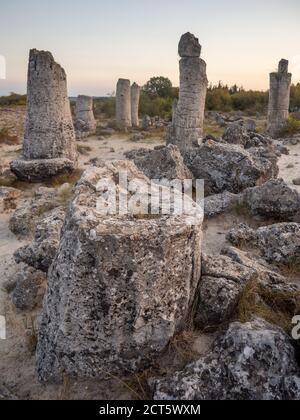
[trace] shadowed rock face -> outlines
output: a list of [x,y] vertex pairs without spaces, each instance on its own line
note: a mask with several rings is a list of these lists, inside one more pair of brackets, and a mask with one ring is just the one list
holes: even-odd
[[179,55],[181,56],[180,65],[180,87],[178,104],[174,104],[173,113],[173,118],[166,141],[176,145],[183,151],[192,146],[193,143],[199,141],[203,134],[203,128],[205,104],[208,80],[206,73],[206,63],[200,57],[201,47],[197,39],[192,34],[188,33],[182,36],[179,45]]
[[93,111],[93,98],[89,96],[79,95],[76,102],[76,111],[75,124],[76,132],[80,135],[81,134],[85,134],[87,135],[95,133],[96,129],[96,122]]
[[[87,170],[75,188],[73,200],[68,210],[62,231],[59,249],[49,271],[49,286],[42,317],[37,354],[37,370],[41,381],[59,381],[62,370],[74,377],[102,377],[107,372],[119,375],[140,370],[149,366],[166,346],[172,336],[183,328],[189,316],[200,275],[201,261],[202,212],[192,200],[185,200],[185,209],[188,202],[196,212],[196,224],[188,223],[189,217],[182,214],[134,216],[133,209],[141,206],[148,209],[149,181],[130,161],[115,161],[100,167],[92,167]],[[120,182],[119,172],[126,172],[131,185],[129,189],[130,209],[128,214],[103,214],[96,210],[96,202],[110,206],[112,202],[108,187],[113,182],[121,192],[125,191]],[[134,195],[138,191],[136,206],[133,201]],[[159,196],[159,187],[153,188]]]
[[270,74],[270,87],[269,100],[268,119],[268,123],[267,128],[270,134],[275,137],[279,136],[286,123],[288,119],[289,112],[290,96],[290,89],[292,76],[291,73],[288,73],[288,61],[283,59],[279,62],[279,66],[278,71]]
[[38,51],[34,49],[30,51],[28,71],[27,102],[27,110],[23,148],[23,155],[19,160],[12,162],[11,167],[12,171],[20,178],[35,181],[41,180],[58,173],[71,170],[76,166],[77,156],[75,141],[75,135],[67,91],[67,83],[65,71],[60,65],[55,62],[51,53],[43,51]]
[[126,129],[132,126],[131,113],[131,90],[130,81],[125,79],[119,79],[117,84],[116,99],[116,116],[117,124],[120,129]]
[[140,94],[141,90],[140,86],[135,83],[131,86],[131,112],[132,124],[134,127],[138,127],[139,125],[139,108]]

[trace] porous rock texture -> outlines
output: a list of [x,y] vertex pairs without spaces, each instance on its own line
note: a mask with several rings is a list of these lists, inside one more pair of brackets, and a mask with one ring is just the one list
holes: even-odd
[[61,173],[73,171],[77,164],[77,155],[75,141],[75,134],[67,91],[66,73],[60,65],[55,62],[51,53],[34,49],[30,51],[28,74],[27,97],[27,109],[25,131],[23,146],[23,155],[11,163],[11,169],[20,179],[35,182],[40,181]]
[[19,263],[23,262],[30,266],[47,273],[48,270],[55,256],[58,249],[61,230],[65,216],[65,208],[59,207],[49,212],[36,226],[34,239],[30,244],[20,248],[14,253],[15,262]]
[[279,219],[285,221],[292,219],[300,210],[300,196],[298,192],[287,185],[283,179],[271,179],[263,185],[247,189],[243,194],[243,201],[244,203],[253,215],[259,215],[271,218]]
[[130,80],[124,79],[119,79],[117,84],[116,97],[116,122],[119,129],[124,130],[128,129],[128,128],[132,127],[131,112],[131,91]]
[[19,190],[14,188],[8,187],[0,187],[0,213],[8,211],[16,208],[18,200],[21,198],[22,194],[23,193]]
[[182,152],[200,140],[203,134],[204,113],[208,81],[206,73],[206,63],[200,57],[201,51],[201,47],[196,37],[190,33],[186,33],[180,39],[178,51],[181,58],[180,63],[180,78],[179,101],[174,105],[173,112],[173,119],[168,131],[167,138],[167,143],[171,143],[177,145]]
[[228,233],[227,238],[229,242],[237,246],[242,245],[255,246],[260,251],[262,256],[270,263],[273,263],[281,265],[296,264],[300,259],[300,224],[296,223],[281,223],[262,227],[256,230],[251,228],[245,224],[242,224],[234,228]]
[[12,301],[17,309],[24,311],[33,310],[36,306],[40,306],[43,300],[46,288],[47,281],[46,276],[44,273],[31,267],[24,265],[26,266],[21,267],[16,275],[16,286],[12,293]]
[[194,177],[184,163],[181,153],[177,146],[169,145],[166,147],[158,147],[153,150],[145,149],[140,149],[127,152],[125,155],[128,159],[133,160],[136,166],[151,180],[156,179],[160,180],[165,179],[170,180],[189,180]]
[[184,157],[184,162],[196,179],[203,179],[205,182],[205,195],[212,195],[222,193],[226,191],[233,193],[238,193],[247,188],[262,184],[270,178],[276,177],[279,171],[275,159],[268,156],[264,156],[256,149],[245,150],[242,146],[236,145],[218,143],[210,141],[197,147],[192,148],[185,152]]
[[[194,217],[185,214],[145,215],[141,209],[148,209],[149,192],[148,187],[149,180],[129,161],[115,161],[100,168],[90,166],[76,186],[73,200],[68,210],[62,231],[59,249],[48,274],[48,291],[44,306],[37,350],[37,369],[40,381],[60,381],[62,370],[68,375],[76,377],[103,377],[107,373],[119,375],[140,370],[149,366],[166,346],[173,335],[186,325],[200,275],[201,261],[202,211],[194,202],[190,202]],[[109,190],[113,180],[118,191],[125,192],[120,180],[123,171],[126,171],[129,182],[129,213],[115,214],[111,206],[115,197]],[[99,210],[108,208],[108,214]]]
[[75,121],[76,137],[80,139],[88,136],[95,133],[97,125],[94,115],[93,108],[93,98],[89,96],[83,95],[79,95],[76,100],[75,117]]
[[139,106],[140,98],[141,88],[138,84],[134,83],[133,83],[131,87],[131,116],[132,126],[135,127],[139,127]]
[[282,329],[258,318],[250,322],[243,324],[237,322],[230,325],[229,329],[216,341],[211,352],[197,361],[190,364],[183,370],[166,379],[152,380],[155,400],[296,400],[300,398],[300,388],[299,367],[296,360],[295,350],[289,337]]
[[292,77],[291,73],[288,73],[288,64],[289,64],[287,60],[282,59],[279,63],[278,72],[270,73],[270,80],[269,103],[268,113],[267,128],[268,132],[274,137],[279,137],[288,120],[289,113],[290,97],[290,89],[291,85]]

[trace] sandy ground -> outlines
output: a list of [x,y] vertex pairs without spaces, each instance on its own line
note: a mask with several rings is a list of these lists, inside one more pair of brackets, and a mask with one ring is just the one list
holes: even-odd
[[[5,389],[10,391],[14,395],[22,399],[125,399],[131,399],[144,398],[148,396],[147,391],[140,384],[140,379],[136,377],[123,379],[110,377],[97,381],[72,382],[67,377],[63,385],[41,385],[37,380],[35,373],[35,361],[31,343],[35,335],[35,325],[36,313],[17,313],[10,302],[9,296],[3,288],[3,284],[14,274],[16,267],[12,257],[15,250],[24,244],[17,239],[8,229],[9,214],[0,214],[0,315],[5,315],[7,322],[7,340],[0,340],[0,401],[1,399],[1,387],[5,382]],[[158,135],[141,141],[131,141],[129,135],[116,135],[101,140],[96,136],[91,137],[84,141],[77,142],[83,153],[79,155],[80,166],[83,170],[90,159],[97,157],[106,161],[123,158],[126,151],[142,147],[151,148],[164,143],[163,137]],[[204,223],[204,251],[208,253],[219,254],[226,241],[225,237],[227,232],[238,223],[245,222],[258,226],[261,222],[254,220],[247,220],[246,216],[230,214],[217,217]],[[214,339],[213,335],[197,333],[190,337],[182,338],[176,346],[176,354],[172,351],[166,353],[162,359],[164,366],[180,366],[186,360],[185,348],[193,349],[192,354],[195,358],[208,352]],[[292,180],[300,176],[300,145],[295,146],[289,146],[291,152],[289,156],[282,156],[279,162],[281,176],[292,186]],[[20,154],[20,145],[14,146],[0,145],[0,166],[5,165]],[[25,192],[29,196],[33,189],[40,185],[36,185]]]

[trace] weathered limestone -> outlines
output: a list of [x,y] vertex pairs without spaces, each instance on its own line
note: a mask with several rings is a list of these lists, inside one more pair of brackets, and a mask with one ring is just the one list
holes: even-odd
[[[37,371],[41,381],[60,381],[62,371],[73,377],[103,377],[107,373],[121,375],[148,367],[166,346],[172,336],[185,326],[194,298],[201,271],[202,210],[191,200],[185,201],[185,207],[189,202],[194,210],[197,223],[191,223],[188,214],[150,215],[139,214],[134,211],[148,206],[149,193],[148,186],[149,180],[130,161],[115,161],[102,167],[90,167],[75,187],[73,200],[67,213],[61,236],[60,246],[48,275],[49,286],[40,327],[37,354]],[[116,215],[111,208],[114,198],[110,193],[111,182],[121,193],[125,191],[120,182],[120,172],[127,171],[129,213]],[[99,211],[99,203],[109,210],[109,214],[105,215]],[[153,186],[154,194],[158,193],[159,187]]]
[[93,111],[93,98],[89,96],[79,95],[76,102],[75,119],[76,136],[79,138],[93,134],[96,132],[96,126],[97,126]]
[[290,96],[290,89],[292,76],[291,73],[288,73],[288,61],[283,59],[279,63],[278,72],[270,73],[270,84],[269,101],[268,118],[267,129],[270,134],[274,137],[279,136],[286,123],[288,119],[289,112]]
[[75,136],[67,90],[66,74],[62,67],[55,62],[51,53],[34,49],[30,51],[28,74],[27,101],[27,112],[22,156],[11,163],[11,170],[21,179],[34,182],[39,181],[58,174],[71,171],[77,166],[77,156],[75,140]]
[[116,99],[116,120],[118,128],[124,130],[128,128],[132,127],[131,106],[131,90],[130,81],[125,79],[119,79],[117,84]]
[[174,105],[173,114],[173,119],[167,138],[167,143],[171,143],[176,145],[183,151],[192,146],[194,142],[198,142],[201,138],[203,134],[203,128],[205,104],[208,80],[206,73],[206,64],[200,57],[201,47],[197,39],[191,33],[187,33],[181,37],[179,45],[179,54],[181,58],[180,63],[180,86],[178,103]]
[[132,125],[135,127],[139,127],[139,103],[140,99],[141,87],[135,83],[133,83],[133,85],[131,87],[131,113]]

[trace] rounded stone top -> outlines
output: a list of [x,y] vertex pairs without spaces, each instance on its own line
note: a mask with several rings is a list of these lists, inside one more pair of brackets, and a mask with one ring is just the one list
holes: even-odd
[[199,40],[192,34],[188,32],[181,37],[179,44],[178,51],[179,55],[183,58],[188,57],[200,57],[201,51],[201,45],[199,44]]
[[288,69],[289,61],[285,59],[281,59],[279,63],[278,72],[281,73],[288,73]]

